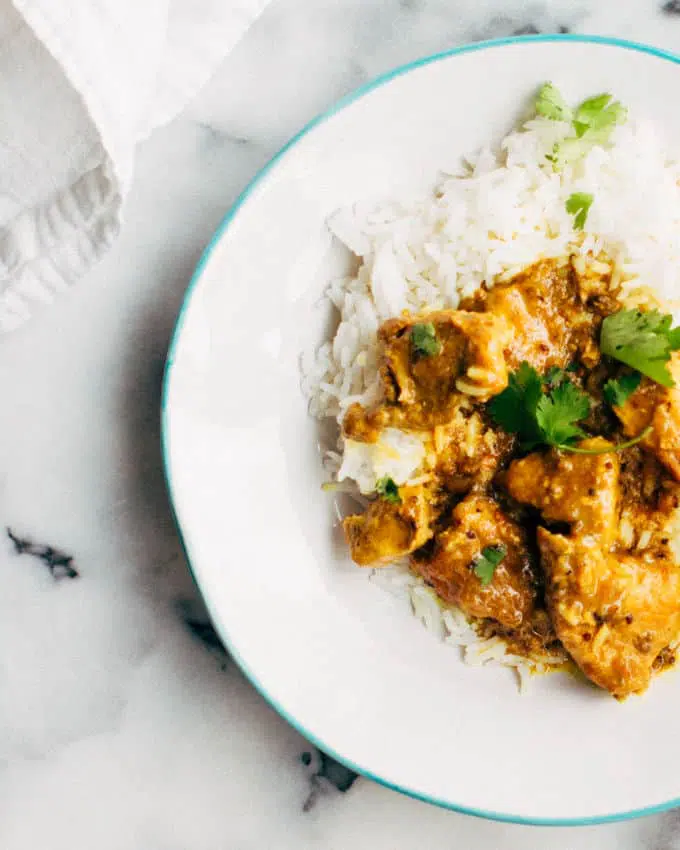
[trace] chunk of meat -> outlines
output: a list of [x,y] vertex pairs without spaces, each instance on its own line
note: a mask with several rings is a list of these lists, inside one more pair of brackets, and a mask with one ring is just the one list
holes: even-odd
[[651,425],[652,431],[640,444],[656,454],[660,461],[666,466],[676,479],[680,481],[680,389],[676,388],[680,380],[680,352],[674,352],[669,363],[669,369],[676,383],[676,387],[666,388],[645,377],[639,388],[631,395],[623,406],[614,408],[627,436],[635,436]]
[[[458,605],[468,614],[475,617],[490,618],[508,627],[518,627],[531,612],[534,602],[534,589],[525,534],[521,527],[509,519],[493,499],[481,495],[470,495],[455,507],[452,513],[450,526],[437,537],[432,557],[419,553],[412,560],[414,570],[426,580],[443,600]],[[490,583],[484,586],[473,568],[475,560],[484,548],[503,544],[507,553],[496,568]]]
[[497,284],[486,293],[481,293],[477,300],[478,305],[505,320],[512,330],[511,342],[506,352],[508,366],[514,370],[525,360],[541,373],[551,366],[564,367],[578,354],[583,362],[590,366],[595,365],[600,357],[594,334],[600,322],[597,314],[584,306],[582,289],[571,265],[566,261],[546,260],[535,264],[516,276],[508,284]]
[[410,553],[424,545],[434,533],[431,528],[432,514],[429,499],[424,487],[419,485],[399,487],[400,502],[396,503],[379,498],[371,502],[364,514],[347,516],[342,523],[353,560],[360,566],[380,566]]
[[[508,489],[513,498],[538,508],[547,521],[570,523],[569,536],[537,529],[542,565],[546,575],[545,597],[557,637],[588,678],[620,698],[647,688],[657,657],[677,635],[680,625],[680,573],[673,547],[678,524],[679,488],[660,487],[645,496],[643,481],[639,490],[631,479],[643,459],[638,448],[624,461],[631,466],[622,477],[618,455],[611,454],[588,455],[560,453],[534,454],[511,464],[507,477]],[[581,442],[580,448],[604,448],[612,444],[599,437]]]
[[[620,500],[619,461],[615,453],[589,455],[569,453],[553,450],[547,453],[535,453],[514,462],[509,467],[506,484],[509,494],[517,501],[537,507],[547,521],[570,523],[575,535],[597,535],[605,546],[611,544],[616,536]],[[584,449],[603,449],[613,445],[603,438],[597,437],[584,440],[578,446]]]
[[[390,319],[379,328],[378,337],[382,352],[381,375],[386,403],[368,411],[358,404],[349,407],[343,423],[344,434],[355,441],[374,442],[382,429],[390,425],[415,430],[429,429],[450,422],[462,393],[482,403],[500,392],[507,386],[508,369],[516,370],[524,360],[541,373],[552,366],[565,367],[576,357],[591,369],[600,359],[597,337],[602,315],[612,311],[618,303],[609,291],[610,267],[604,263],[576,258],[572,262],[552,259],[534,264],[507,283],[498,283],[489,290],[483,289],[462,303],[465,309],[436,311],[428,314]],[[420,324],[432,324],[441,349],[437,354],[422,357],[413,346],[413,327]]]
[[[503,350],[510,338],[509,330],[502,320],[492,315],[449,310],[445,310],[424,315],[388,320],[379,329],[379,339],[383,349],[382,374],[387,400],[409,406],[416,405],[433,411],[447,408],[452,394],[457,390],[485,400],[503,390],[507,384],[507,371]],[[441,347],[439,353],[431,355],[419,354],[413,343],[413,326],[430,323],[434,328],[436,339]]]
[[450,318],[451,323],[465,339],[465,352],[462,364],[461,374],[456,381],[457,390],[480,401],[485,401],[504,390],[508,383],[508,371],[503,350],[510,344],[511,331],[504,319],[494,315],[455,311]]
[[[348,408],[342,429],[349,439],[375,443],[381,430],[389,425],[414,430],[428,429],[449,422],[461,402],[461,395],[484,401],[507,387],[508,375],[503,352],[509,340],[509,330],[502,319],[486,314],[448,310],[422,315],[388,320],[380,327],[378,336],[382,350],[381,375],[386,403],[368,411],[357,403]],[[413,344],[414,325],[432,324],[440,351],[430,355],[420,354]]]
[[563,645],[588,678],[618,698],[645,690],[649,683],[657,658],[676,637],[680,628],[680,568],[668,559],[648,559],[645,555],[635,556],[605,551],[599,541],[592,537],[567,537],[539,529],[538,539],[547,580],[546,598],[556,632]]
[[355,402],[347,408],[342,424],[343,435],[348,439],[365,443],[377,443],[382,431],[390,425],[392,418],[388,407],[381,405],[373,409],[367,409],[362,404]]

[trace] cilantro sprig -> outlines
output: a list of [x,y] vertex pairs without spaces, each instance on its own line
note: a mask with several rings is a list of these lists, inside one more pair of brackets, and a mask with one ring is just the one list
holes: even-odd
[[566,372],[559,373],[552,368],[543,379],[536,370],[524,361],[517,371],[510,375],[507,388],[492,399],[489,405],[489,412],[494,421],[506,431],[519,437],[521,450],[530,451],[540,446],[546,446],[573,453],[593,455],[619,451],[635,444],[648,435],[650,428],[628,441],[598,449],[582,448],[574,444],[589,435],[578,425],[589,415],[592,404],[590,397],[568,379]]
[[472,563],[473,570],[483,586],[486,586],[492,581],[496,568],[500,564],[507,554],[507,548],[502,544],[485,547]]
[[557,366],[553,366],[548,369],[543,377],[543,382],[545,386],[552,388],[556,387],[567,379],[566,371]]
[[397,504],[401,503],[402,499],[399,492],[399,488],[395,481],[390,476],[384,476],[376,481],[376,491],[379,496],[388,502]]
[[543,85],[539,91],[536,100],[536,112],[543,117],[551,120],[560,121],[571,122],[573,118],[573,112],[557,88],[552,83],[548,82]]
[[411,341],[413,354],[418,357],[428,357],[438,355],[441,351],[442,345],[440,341],[437,337],[435,328],[432,323],[415,323],[411,329]]
[[591,97],[582,102],[575,110],[571,110],[557,88],[551,83],[545,83],[539,90],[536,100],[536,113],[550,120],[566,122],[570,124],[570,134],[560,141],[556,142],[551,153],[546,157],[552,163],[555,171],[561,171],[565,166],[580,160],[594,145],[603,145],[607,143],[615,127],[627,119],[627,110],[619,101],[614,101],[611,94],[605,93]]
[[672,317],[657,310],[644,311],[636,310],[624,310],[606,317],[602,324],[600,339],[600,348],[603,353],[629,366],[663,386],[669,388],[674,386],[674,380],[666,365],[670,359],[672,351],[680,349],[680,327],[672,328]]
[[524,360],[516,372],[510,374],[507,387],[492,399],[489,405],[489,412],[496,423],[506,431],[519,437],[522,448],[528,450],[543,441],[536,419],[538,405],[544,392],[543,383],[538,373]]
[[519,436],[521,449],[528,451],[540,445],[546,445],[566,448],[574,441],[586,435],[575,423],[589,415],[591,403],[589,397],[568,380],[564,372],[559,373],[551,369],[543,380],[538,372],[525,361],[516,372],[510,374],[507,388],[492,399],[488,408],[495,422],[508,432]]
[[574,227],[578,230],[583,230],[589,211],[594,199],[593,194],[582,192],[571,193],[565,204],[565,207],[568,214],[574,216]]
[[603,392],[605,400],[610,406],[623,406],[631,395],[636,391],[640,384],[642,376],[638,371],[630,374],[624,375],[618,379],[611,379],[606,382],[604,386]]
[[536,421],[544,442],[551,446],[569,450],[572,443],[585,437],[586,433],[576,423],[586,418],[591,410],[591,399],[575,385],[569,381],[564,381],[547,394],[543,395],[537,406],[536,413]]
[[612,94],[604,93],[587,99],[581,103],[574,113],[572,124],[578,138],[582,138],[589,134],[594,138],[598,134],[603,134],[603,140],[607,141],[609,135],[616,125],[624,122],[627,117],[627,110],[619,101],[613,101]]

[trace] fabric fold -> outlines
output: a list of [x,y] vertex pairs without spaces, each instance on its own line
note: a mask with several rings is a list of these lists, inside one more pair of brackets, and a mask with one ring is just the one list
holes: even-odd
[[125,199],[132,179],[136,144],[157,126],[172,119],[201,88],[268,0],[109,0],[60,0],[0,0],[0,146],[0,331],[11,330],[23,324],[40,304],[49,304],[57,294],[81,277],[111,246],[119,232]]

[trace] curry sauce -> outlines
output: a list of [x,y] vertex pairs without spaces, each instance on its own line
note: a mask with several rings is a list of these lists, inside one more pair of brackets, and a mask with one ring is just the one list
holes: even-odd
[[[600,350],[602,320],[623,308],[612,288],[610,265],[600,260],[587,264],[580,258],[545,260],[463,302],[458,309],[403,316],[385,322],[379,330],[383,400],[369,410],[355,403],[347,412],[342,426],[346,439],[372,444],[388,426],[419,434],[426,445],[425,460],[415,480],[399,488],[394,499],[375,498],[363,513],[345,518],[344,529],[353,559],[358,565],[376,567],[408,555],[411,567],[446,603],[456,605],[477,623],[481,634],[501,636],[512,651],[533,658],[561,651],[593,682],[619,698],[645,690],[653,674],[675,662],[674,646],[680,632],[680,578],[678,541],[680,528],[680,392],[639,376],[628,383],[636,388],[620,404],[608,397],[607,384],[632,371]],[[570,444],[546,446],[500,426],[492,414],[493,402],[522,369],[534,371],[548,387],[551,380],[564,382],[575,397],[588,397],[587,411]],[[680,355],[673,353],[669,373],[680,378]],[[496,562],[478,568],[491,551]]]

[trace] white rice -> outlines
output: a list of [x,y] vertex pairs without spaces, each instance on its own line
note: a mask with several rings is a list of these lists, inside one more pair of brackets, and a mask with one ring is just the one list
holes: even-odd
[[[406,311],[421,312],[457,307],[462,298],[474,293],[483,281],[489,286],[540,259],[576,254],[590,259],[605,255],[614,263],[614,278],[622,283],[622,293],[629,300],[656,298],[662,307],[680,320],[680,161],[668,157],[658,129],[648,122],[629,121],[616,129],[607,147],[595,146],[582,160],[556,174],[545,157],[567,132],[569,125],[537,117],[503,139],[496,152],[487,147],[468,159],[460,176],[446,176],[430,195],[417,200],[397,200],[337,211],[328,221],[329,230],[361,260],[356,276],[331,282],[327,295],[339,312],[340,322],[333,339],[302,356],[303,386],[313,416],[342,418],[352,402],[373,405],[380,397],[376,332],[382,321]],[[522,677],[528,670],[526,660],[507,654],[501,640],[482,641],[461,613],[442,608],[431,591],[402,567],[381,569],[381,576],[409,583],[410,602],[417,616],[439,637],[462,648],[468,663],[496,662],[516,667]],[[421,458],[415,437],[397,432],[382,436],[381,445],[371,448],[347,440],[326,466],[342,479],[356,481],[361,493],[371,493],[379,477],[389,474],[399,485],[418,476]],[[594,195],[584,233],[576,232],[564,205],[575,191]]]
[[395,428],[385,428],[376,443],[367,443],[345,440],[342,463],[337,473],[338,482],[348,479],[354,480],[363,494],[374,493],[376,486],[376,482],[383,477],[390,477],[400,486],[411,480],[414,474],[421,466],[425,457],[425,447],[422,437],[415,433],[407,433]]

